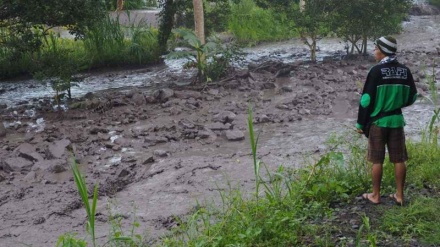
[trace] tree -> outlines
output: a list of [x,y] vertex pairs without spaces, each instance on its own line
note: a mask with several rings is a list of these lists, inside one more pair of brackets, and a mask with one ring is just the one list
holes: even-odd
[[159,0],[159,8],[161,8],[161,10],[159,14],[159,25],[158,44],[160,45],[160,49],[163,54],[167,51],[167,42],[174,26],[174,20],[178,5],[174,0]]
[[71,0],[67,1],[51,0],[35,0],[31,1],[11,0],[2,0],[0,3],[0,29],[5,29],[8,31],[0,33],[0,44],[9,47],[10,49],[37,50],[41,45],[41,38],[48,34],[48,30],[56,26],[62,26],[67,27],[70,32],[80,38],[86,28],[105,16],[104,6],[102,0]]
[[304,0],[304,7],[300,9],[299,5],[294,5],[293,16],[295,23],[295,28],[299,34],[302,41],[309,47],[311,54],[311,61],[316,61],[316,55],[317,41],[328,34],[330,30],[329,27],[329,20],[332,14],[330,7],[331,7],[328,0]]
[[194,13],[194,17],[195,33],[197,37],[200,41],[202,45],[205,44],[205,35],[204,20],[203,1],[201,0],[193,0]]
[[[397,33],[401,31],[401,23],[406,14],[407,14],[412,2],[411,0],[390,0],[386,1],[380,0],[333,0],[331,1],[334,14],[332,18],[332,26],[335,33],[345,41],[349,42],[351,46],[349,53],[354,53],[355,48],[360,53],[367,54],[367,45],[368,39],[375,39],[381,36]],[[357,44],[361,40],[361,45]]]

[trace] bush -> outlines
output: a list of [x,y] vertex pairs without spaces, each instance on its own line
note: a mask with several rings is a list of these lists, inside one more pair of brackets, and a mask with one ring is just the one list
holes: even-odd
[[292,23],[286,15],[274,13],[274,10],[258,8],[252,0],[244,0],[237,4],[232,4],[232,10],[228,25],[229,29],[240,43],[253,44],[263,41],[274,41],[286,39],[293,37],[296,35],[291,27]]
[[189,51],[175,51],[170,53],[167,57],[171,59],[180,58],[184,58],[188,60],[185,66],[187,68],[196,68],[198,73],[197,76],[197,81],[202,82],[208,82],[216,80],[223,76],[230,67],[231,63],[235,61],[239,61],[241,58],[241,53],[239,47],[233,44],[223,45],[220,40],[213,38],[209,38],[205,44],[202,44],[193,32],[185,29],[177,29],[175,37],[178,38],[182,38],[185,45],[192,49]]

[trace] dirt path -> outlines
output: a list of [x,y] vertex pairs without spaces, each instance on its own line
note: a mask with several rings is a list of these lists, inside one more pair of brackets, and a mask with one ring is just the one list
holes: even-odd
[[[249,104],[254,107],[255,128],[261,132],[259,156],[272,170],[281,164],[291,167],[302,166],[305,158],[321,154],[325,151],[324,141],[332,131],[344,131],[354,125],[360,90],[356,82],[362,82],[373,61],[361,59],[320,64],[296,63],[292,64],[268,63],[261,69],[251,68],[231,74],[230,80],[217,85],[213,84],[206,87],[177,87],[170,84],[162,88],[138,88],[106,91],[89,95],[74,104],[77,108],[60,114],[52,112],[51,107],[41,106],[31,120],[44,119],[39,125],[31,126],[24,124],[8,127],[6,135],[0,141],[0,218],[0,246],[19,246],[19,242],[39,246],[54,246],[58,236],[66,232],[75,232],[85,237],[85,213],[77,194],[69,168],[70,151],[74,152],[89,184],[98,183],[100,195],[97,214],[99,240],[104,243],[108,228],[109,205],[113,212],[124,218],[124,224],[129,224],[134,203],[141,226],[153,240],[176,224],[173,217],[187,214],[196,206],[196,200],[218,200],[218,190],[228,190],[228,182],[248,192],[254,184],[246,120]],[[426,91],[423,81],[423,69],[431,66],[434,60],[439,58],[440,38],[439,17],[422,17],[415,17],[424,28],[408,24],[403,35],[397,36],[401,51],[400,57],[414,72],[420,93]],[[440,71],[437,66],[437,78]],[[174,78],[163,78],[170,81]]]

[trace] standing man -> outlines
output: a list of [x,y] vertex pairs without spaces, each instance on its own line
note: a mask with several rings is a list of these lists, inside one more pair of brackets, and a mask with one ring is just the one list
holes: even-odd
[[405,162],[408,158],[406,149],[404,129],[405,123],[401,108],[411,105],[417,100],[417,92],[411,72],[407,67],[399,63],[396,58],[397,44],[396,39],[387,35],[376,40],[373,54],[378,64],[371,68],[368,74],[363,90],[360,102],[356,127],[358,132],[365,134],[368,138],[368,161],[372,162],[372,179],[373,189],[372,193],[366,193],[361,196],[366,200],[374,204],[380,204],[380,191],[382,175],[382,168],[385,156],[385,146],[387,146],[390,160],[394,164],[394,168],[396,184],[396,192],[389,197],[399,205],[403,205],[404,199],[404,187],[406,175],[406,167]]

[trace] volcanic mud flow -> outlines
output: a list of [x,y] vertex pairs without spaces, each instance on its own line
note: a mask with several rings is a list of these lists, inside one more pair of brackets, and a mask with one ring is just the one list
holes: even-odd
[[[153,241],[176,225],[175,216],[184,216],[193,210],[197,201],[219,202],[219,191],[240,187],[245,193],[252,190],[255,182],[250,152],[247,123],[249,105],[254,109],[254,128],[260,134],[258,156],[272,170],[282,164],[287,167],[302,167],[306,159],[316,157],[326,151],[325,142],[331,133],[353,133],[361,87],[369,68],[375,63],[369,58],[358,57],[350,60],[330,61],[315,64],[301,61],[287,62],[270,60],[270,56],[264,60],[248,64],[246,68],[233,71],[221,81],[205,85],[176,86],[176,75],[164,73],[159,84],[103,90],[87,94],[71,103],[68,111],[54,111],[50,101],[39,98],[37,106],[20,105],[0,110],[6,127],[0,140],[0,216],[2,220],[0,227],[0,246],[17,246],[23,243],[35,246],[53,246],[59,235],[70,231],[85,237],[86,215],[75,187],[69,166],[74,158],[84,174],[90,188],[96,183],[100,187],[97,214],[97,234],[99,242],[105,242],[108,231],[110,214],[122,217],[124,226],[131,223],[133,211],[142,228]],[[427,96],[426,73],[434,72],[440,78],[439,62],[440,40],[439,16],[410,16],[410,22],[404,24],[405,31],[397,37],[399,44],[399,59],[412,69],[420,93]],[[430,116],[432,105],[419,100],[415,105],[405,110],[409,135],[415,138]],[[107,72],[92,76],[106,81],[115,78],[130,78],[140,71],[127,71]],[[284,54],[292,51],[284,42],[275,53]],[[292,40],[295,47],[301,45]]]

